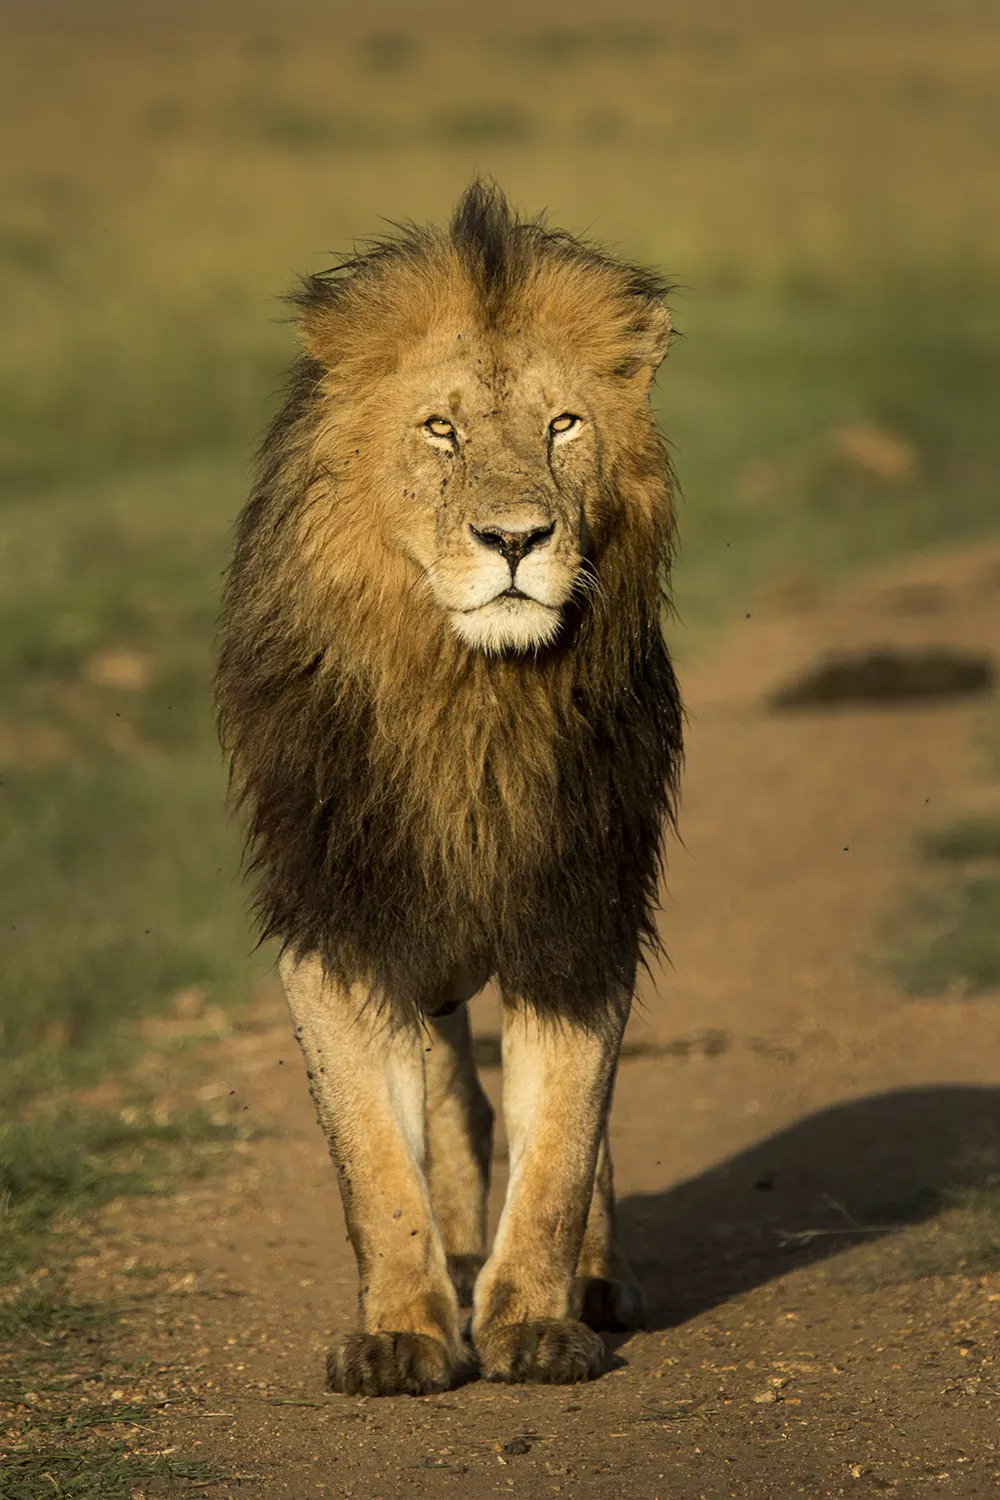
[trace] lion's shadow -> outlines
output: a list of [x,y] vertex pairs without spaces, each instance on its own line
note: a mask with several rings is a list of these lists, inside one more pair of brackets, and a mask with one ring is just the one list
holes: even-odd
[[810,1116],[698,1176],[659,1194],[629,1196],[618,1204],[624,1245],[645,1293],[650,1328],[666,1329],[804,1264],[827,1258],[898,1227],[926,1220],[942,1209],[952,1191],[980,1183],[1000,1167],[1000,1088],[945,1086],[896,1091],[840,1104]]

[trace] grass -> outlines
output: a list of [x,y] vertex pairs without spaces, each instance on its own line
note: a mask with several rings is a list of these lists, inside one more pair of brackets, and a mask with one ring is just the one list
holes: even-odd
[[913,1236],[905,1251],[905,1260],[914,1276],[996,1271],[1000,1266],[1000,1180],[991,1178],[981,1184],[948,1195],[944,1213],[923,1232]]
[[132,1359],[121,1352],[120,1331],[153,1295],[141,1292],[127,1305],[80,1299],[72,1288],[73,1263],[90,1238],[88,1225],[98,1207],[123,1194],[151,1194],[167,1190],[179,1175],[202,1172],[239,1132],[231,1123],[217,1124],[196,1111],[158,1120],[149,1109],[97,1110],[64,1105],[33,1110],[27,1120],[0,1123],[0,1407],[8,1407],[5,1452],[0,1463],[0,1500],[30,1500],[49,1491],[79,1500],[134,1500],[138,1487],[154,1481],[157,1495],[174,1495],[217,1477],[209,1465],[158,1452],[152,1430],[169,1397],[159,1388],[172,1377],[169,1368],[151,1370],[147,1358]]
[[222,1476],[210,1464],[158,1451],[154,1425],[170,1398],[156,1388],[170,1371],[150,1369],[148,1359],[130,1359],[117,1350],[119,1325],[136,1310],[131,1307],[76,1301],[59,1275],[47,1275],[0,1303],[0,1407],[8,1408],[4,1451],[0,1461],[0,1500],[35,1500],[50,1493],[74,1500],[136,1500],[137,1495],[175,1496]]
[[32,1110],[26,1119],[9,1119],[0,1124],[0,1287],[18,1285],[23,1274],[48,1259],[57,1266],[75,1253],[93,1210],[122,1195],[149,1195],[164,1191],[181,1166],[187,1176],[197,1175],[227,1144],[243,1134],[235,1122],[218,1123],[199,1111],[179,1111],[162,1118],[149,1106],[128,1105],[118,1111],[84,1108],[66,1101],[53,1107]]
[[97,1457],[90,1451],[72,1453],[63,1445],[35,1447],[30,1453],[10,1455],[0,1473],[0,1500],[37,1500],[43,1495],[63,1496],[68,1500],[132,1500],[145,1493],[142,1486],[152,1480],[157,1484],[155,1494],[168,1496],[191,1492],[189,1483],[182,1486],[172,1481],[189,1481],[199,1486],[226,1478],[219,1470],[206,1463],[161,1457],[145,1458],[131,1453],[122,1445],[106,1448]]
[[916,997],[947,994],[961,1000],[1000,991],[1000,867],[981,875],[965,874],[919,893],[912,899],[906,921],[908,942],[898,943],[893,968],[905,992]]
[[[946,994],[964,1000],[1000,991],[1000,820],[990,815],[966,815],[938,828],[926,830],[916,844],[930,878],[911,894],[903,910],[892,917],[888,938],[891,967],[905,992],[916,997]],[[990,716],[984,736],[985,761],[988,776],[995,775],[1000,737],[994,714]]]
[[926,832],[920,842],[923,855],[928,859],[958,863],[983,860],[994,861],[1000,860],[1000,820],[987,818],[963,818],[948,826]]
[[[0,855],[0,926],[4,934],[0,1024],[8,1057],[53,1041],[79,1048],[166,1003],[182,989],[201,984],[223,1001],[244,993],[256,969],[238,876],[238,841],[222,807],[223,787],[212,727],[210,675],[214,616],[230,506],[238,504],[240,466],[215,462],[116,480],[102,487],[9,506],[4,516],[3,604],[0,608],[0,675],[7,711],[0,729],[6,761],[0,787],[5,823]],[[206,491],[225,497],[208,525],[203,510]]]
[[979,1275],[1000,1270],[1000,1178],[988,1175],[981,1183],[933,1195],[933,1200],[921,1205],[920,1216],[925,1222],[912,1224],[871,1243],[857,1245],[845,1264],[831,1272],[836,1280],[856,1290],[876,1290],[934,1276]]
[[[992,436],[981,382],[1000,360],[1000,298],[987,303],[955,295],[938,305],[928,285],[926,316],[914,327],[910,297],[900,293],[867,298],[846,287],[824,295],[791,286],[776,294],[717,293],[710,298],[681,297],[676,318],[685,336],[668,359],[658,395],[662,424],[673,439],[684,493],[680,508],[681,552],[676,589],[682,618],[694,637],[749,608],[759,587],[793,568],[820,581],[925,546],[961,540],[992,529],[991,490],[1000,457]],[[870,449],[857,439],[860,434],[878,435]],[[880,457],[878,437],[888,444]]]

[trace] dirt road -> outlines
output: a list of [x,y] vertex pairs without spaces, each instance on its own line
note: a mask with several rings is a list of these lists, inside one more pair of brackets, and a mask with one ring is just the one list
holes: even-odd
[[[978,737],[983,701],[777,716],[763,707],[768,690],[830,648],[899,642],[1000,648],[1000,547],[945,559],[919,559],[833,598],[790,608],[761,602],[684,681],[691,720],[682,823],[685,847],[674,850],[662,924],[673,964],[645,981],[620,1074],[614,1117],[617,1176],[627,1243],[649,1300],[651,1330],[618,1343],[616,1369],[592,1386],[552,1389],[471,1384],[437,1398],[377,1400],[324,1395],[322,1358],[332,1333],[353,1318],[354,1274],[332,1175],[279,998],[270,993],[215,1058],[217,1077],[199,1086],[202,1101],[241,1111],[266,1133],[240,1147],[224,1179],[207,1178],[166,1204],[122,1204],[108,1217],[109,1245],[80,1275],[104,1292],[121,1281],[128,1256],[162,1267],[161,1294],[128,1334],[165,1374],[164,1442],[217,1463],[228,1477],[203,1493],[283,1498],[519,1495],[670,1498],[1000,1494],[1000,1274],[896,1279],[893,1245],[880,1231],[917,1218],[941,1188],[969,1182],[1000,1162],[1000,1058],[997,999],[910,1001],[872,961],[882,923],[919,875],[911,848],[915,831],[992,800]],[[475,1004],[486,1082],[496,1102],[499,1073],[490,1063],[497,1013],[488,995]],[[502,1135],[492,1204],[497,1211],[504,1185]],[[186,1088],[183,1077],[162,1076],[165,1098]]]

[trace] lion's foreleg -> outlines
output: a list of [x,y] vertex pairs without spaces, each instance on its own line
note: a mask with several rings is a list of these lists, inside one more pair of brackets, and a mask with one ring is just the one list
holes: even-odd
[[473,1286],[485,1259],[486,1219],[494,1113],[481,1087],[474,1062],[468,1013],[464,1004],[450,1015],[429,1018],[425,1055],[427,1087],[428,1176],[434,1215],[445,1249],[448,1266],[462,1306],[471,1306]]
[[595,1176],[594,1188],[577,1270],[577,1294],[582,1320],[594,1329],[611,1332],[631,1331],[644,1325],[644,1310],[641,1292],[621,1249],[617,1230],[612,1162],[607,1125],[601,1140]]
[[360,1332],[344,1337],[327,1358],[329,1387],[342,1392],[370,1394],[422,1393],[446,1388],[454,1375],[462,1350],[457,1301],[434,1220],[424,1171],[425,1129],[424,1037],[418,1027],[394,1026],[357,990],[346,991],[331,982],[315,957],[299,961],[286,957],[280,967],[317,1110],[338,1175],[347,1224],[360,1272]]
[[601,1028],[585,1028],[568,1020],[543,1021],[522,1004],[505,1005],[503,1052],[505,1117],[510,1151],[510,1176],[507,1197],[492,1254],[476,1285],[473,1336],[484,1374],[493,1380],[569,1382],[592,1378],[605,1367],[606,1351],[601,1338],[580,1320],[576,1277],[620,1042],[629,1007],[624,1001],[608,1013]]

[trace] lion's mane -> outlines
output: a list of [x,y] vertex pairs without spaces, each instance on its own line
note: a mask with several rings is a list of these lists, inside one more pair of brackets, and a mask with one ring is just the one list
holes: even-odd
[[344,343],[342,364],[303,356],[294,369],[286,403],[265,437],[252,494],[238,521],[235,551],[225,587],[217,687],[220,730],[237,800],[244,804],[261,931],[299,954],[316,953],[339,982],[363,984],[401,1016],[420,1014],[456,967],[480,962],[504,989],[545,1013],[599,1025],[615,992],[631,988],[643,949],[656,943],[654,912],[665,826],[673,815],[681,752],[681,705],[661,626],[673,531],[668,456],[647,416],[605,479],[608,519],[588,563],[595,585],[580,596],[556,645],[537,654],[490,657],[464,646],[403,558],[377,548],[370,516],[379,480],[378,453],[329,420],[333,405],[356,402],[370,427],[380,361],[392,359],[391,340],[412,336],[460,281],[485,326],[523,325],[546,285],[581,287],[594,335],[612,371],[621,368],[631,305],[664,294],[656,279],[536,222],[519,222],[497,191],[477,185],[462,200],[448,234],[409,227],[303,287],[303,321],[330,318]]

